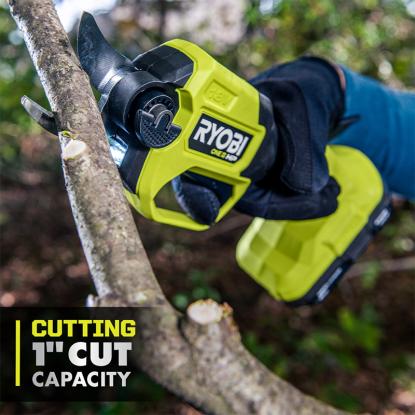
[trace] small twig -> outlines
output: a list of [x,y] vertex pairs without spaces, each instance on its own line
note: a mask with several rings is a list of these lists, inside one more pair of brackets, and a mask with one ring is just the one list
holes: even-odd
[[414,256],[408,257],[396,259],[391,259],[376,261],[369,261],[357,263],[354,265],[346,275],[346,279],[351,279],[360,276],[366,272],[368,268],[376,264],[380,273],[392,272],[411,271],[415,271],[415,258]]

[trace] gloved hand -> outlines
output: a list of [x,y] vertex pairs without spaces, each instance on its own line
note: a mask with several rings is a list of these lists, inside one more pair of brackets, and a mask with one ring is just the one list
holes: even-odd
[[[304,57],[294,61],[271,68],[251,80],[252,85],[271,100],[273,108],[277,134],[277,143],[270,143],[277,148],[271,150],[277,154],[271,164],[264,163],[264,178],[251,184],[245,194],[235,206],[238,211],[257,217],[269,219],[306,219],[327,216],[337,209],[337,197],[340,191],[339,186],[333,178],[329,177],[328,168],[324,152],[329,139],[347,126],[348,120],[342,120],[344,96],[340,69],[322,59],[314,57]],[[173,187],[178,203],[192,218],[201,223],[212,224],[215,220],[221,206],[229,196],[231,187],[217,181],[191,173],[187,173],[173,180]]]

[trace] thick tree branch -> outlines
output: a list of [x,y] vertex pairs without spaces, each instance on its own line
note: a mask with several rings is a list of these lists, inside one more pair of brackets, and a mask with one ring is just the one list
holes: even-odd
[[[137,302],[136,294],[140,293],[139,302],[147,295],[149,302],[153,302],[160,291],[137,233],[130,210],[124,198],[120,196],[122,192],[122,186],[115,166],[110,157],[102,121],[86,75],[81,69],[77,58],[61,25],[51,1],[9,1],[14,18],[25,37],[26,43],[58,123],[59,130],[67,132],[59,135],[62,149],[73,139],[83,142],[87,148],[85,158],[62,163],[69,196],[75,219],[86,256],[99,295],[114,293],[123,297],[133,304]],[[81,172],[72,173],[80,167]]]
[[111,159],[101,118],[87,78],[82,70],[56,14],[52,0],[9,0],[11,12],[23,34],[58,124],[66,185],[75,221],[99,297],[89,301],[93,305],[151,305],[155,307],[138,309],[139,334],[136,361],[139,366],[167,388],[208,413],[219,414],[326,415],[338,415],[342,413],[304,395],[293,387],[272,374],[243,348],[238,331],[232,319],[230,307],[218,305],[210,300],[191,305],[186,316],[179,315],[165,299],[155,278],[135,227],[131,213],[123,196],[122,185],[115,166]]

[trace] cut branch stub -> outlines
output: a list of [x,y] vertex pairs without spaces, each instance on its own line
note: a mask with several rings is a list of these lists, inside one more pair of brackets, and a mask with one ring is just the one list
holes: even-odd
[[202,325],[206,325],[214,323],[218,323],[222,319],[223,313],[222,307],[217,303],[210,299],[205,300],[200,300],[193,303],[189,306],[187,310],[187,314],[188,318],[198,324]]
[[238,344],[240,341],[240,337],[238,329],[232,317],[232,310],[230,306],[226,304],[220,305],[210,298],[203,300],[199,300],[193,303],[188,307],[186,317],[182,323],[182,330],[186,338],[196,349],[209,347],[218,352],[227,343],[236,341]]
[[62,155],[62,159],[65,161],[73,160],[78,158],[82,156],[86,153],[88,147],[87,146],[83,141],[77,140],[72,140],[68,142],[68,144],[63,148]]

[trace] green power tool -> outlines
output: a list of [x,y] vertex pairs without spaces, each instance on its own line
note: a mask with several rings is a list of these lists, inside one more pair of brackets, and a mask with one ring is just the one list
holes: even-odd
[[[167,42],[131,60],[117,53],[105,40],[91,15],[83,13],[78,38],[78,52],[82,66],[101,95],[99,106],[102,112],[112,154],[124,184],[126,197],[133,207],[144,216],[158,222],[193,230],[204,230],[210,227],[194,220],[185,213],[156,205],[156,198],[163,187],[182,174],[189,173],[215,180],[225,184],[229,190],[216,218],[216,222],[222,219],[242,197],[252,181],[262,179],[257,160],[269,156],[269,143],[277,140],[273,110],[270,100],[251,85],[224,67],[199,47],[187,41],[176,39]],[[295,305],[316,303],[322,301],[357,257],[365,248],[375,232],[380,229],[390,215],[389,203],[379,173],[368,159],[356,149],[329,145],[326,154],[331,174],[341,186],[338,210],[326,218],[297,221],[273,221],[256,218],[237,245],[237,260],[241,267],[276,298]]]

